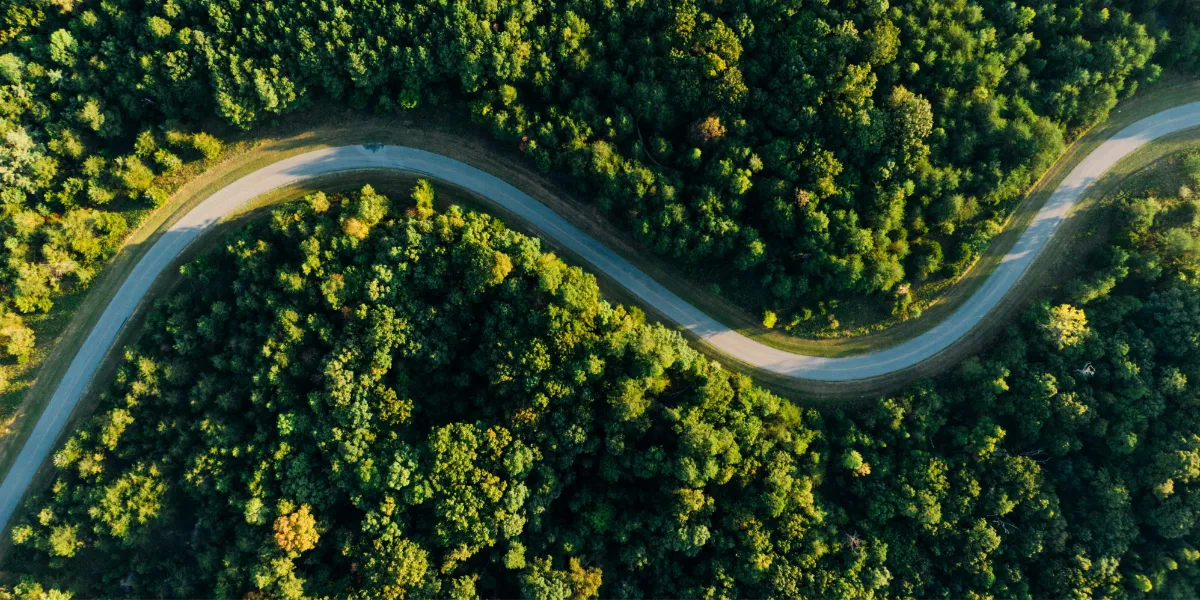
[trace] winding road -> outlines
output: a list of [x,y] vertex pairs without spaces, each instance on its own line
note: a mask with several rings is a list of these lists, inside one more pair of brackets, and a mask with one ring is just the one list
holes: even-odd
[[243,204],[272,190],[321,176],[353,170],[398,170],[422,175],[464,188],[521,217],[545,236],[566,248],[626,288],[644,303],[727,355],[755,367],[787,377],[823,381],[847,381],[868,379],[911,367],[939,353],[964,336],[991,310],[1022,276],[1087,189],[1122,158],[1152,140],[1200,125],[1199,101],[1167,110],[1131,124],[1098,147],[1065,178],[982,287],[948,318],[921,335],[897,346],[869,354],[839,358],[822,358],[792,354],[749,339],[701,312],[530,196],[494,176],[454,159],[409,147],[376,145],[339,147],[310,152],[280,161],[242,178],[212,195],[164,232],[123,283],[82,346],[0,488],[0,528],[4,528],[30,482],[48,454],[105,355],[155,279],[189,244]]

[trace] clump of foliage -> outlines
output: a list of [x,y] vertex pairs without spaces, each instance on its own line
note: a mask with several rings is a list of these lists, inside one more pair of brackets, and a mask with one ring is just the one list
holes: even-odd
[[[944,376],[867,405],[821,413],[788,404],[699,356],[674,332],[644,323],[639,313],[603,302],[593,280],[492,219],[453,208],[441,214],[397,206],[369,189],[344,197],[314,196],[229,239],[224,250],[188,266],[185,288],[158,306],[141,344],[132,350],[96,416],[56,453],[57,479],[12,531],[18,550],[5,567],[89,596],[600,597],[1195,597],[1200,590],[1200,411],[1200,254],[1195,199],[1123,195],[1107,209],[1118,231],[1115,245],[1097,253],[1067,295],[1034,305],[987,352]],[[420,186],[417,201],[430,200],[431,188]]]

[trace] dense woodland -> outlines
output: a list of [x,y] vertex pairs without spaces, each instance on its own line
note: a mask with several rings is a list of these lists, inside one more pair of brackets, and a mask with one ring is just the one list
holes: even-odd
[[717,284],[751,312],[767,309],[783,328],[805,323],[826,300],[866,295],[903,306],[905,285],[960,273],[985,248],[1022,192],[1080,130],[1104,118],[1116,101],[1158,77],[1163,66],[1194,70],[1200,53],[1200,13],[1193,0],[948,0],[887,0],[616,2],[580,1],[467,2],[172,0],[11,0],[0,12],[0,360],[24,360],[35,346],[27,318],[47,312],[57,295],[86,285],[145,210],[167,199],[157,180],[186,160],[219,155],[220,141],[197,128],[215,118],[247,129],[323,99],[364,110],[401,111],[424,105],[477,120],[548,172],[569,174],[604,211],[651,250]]
[[7,572],[30,600],[61,589],[83,596],[296,598],[517,597],[565,599],[603,597],[1195,598],[1200,592],[1200,208],[1200,153],[1171,163],[1190,174],[1177,194],[1124,193],[1105,207],[1115,242],[1091,255],[1084,275],[1052,302],[1035,303],[988,351],[935,380],[848,410],[815,411],[783,401],[692,351],[678,334],[601,299],[593,277],[540,250],[539,243],[477,213],[432,211],[433,188],[422,182],[408,198],[383,198],[369,188],[345,196],[312,195],[229,237],[224,248],[186,267],[184,287],[158,304],[139,346],[130,349],[96,415],[53,456],[58,475],[13,530]]

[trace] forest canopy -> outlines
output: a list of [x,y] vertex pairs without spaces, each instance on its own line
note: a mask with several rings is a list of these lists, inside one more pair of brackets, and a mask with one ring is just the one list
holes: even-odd
[[1191,598],[1200,593],[1200,412],[1200,211],[1193,190],[1200,186],[1200,155],[1171,162],[1191,179],[1175,193],[1124,192],[1104,206],[1116,242],[1089,255],[1085,275],[1052,301],[1036,303],[985,353],[938,378],[869,404],[820,412],[788,403],[702,357],[674,333],[600,297],[595,281],[492,218],[453,207],[441,214],[428,209],[428,185],[412,198],[384,198],[368,187],[355,194],[309,196],[230,236],[219,250],[187,266],[181,290],[158,303],[139,345],[131,348],[94,417],[54,455],[56,478],[11,532],[17,549],[3,566],[24,591],[148,597],[717,597]]
[[864,295],[897,302],[908,285],[961,273],[986,247],[1025,190],[1058,156],[1067,142],[1168,66],[1194,70],[1200,47],[1199,18],[1190,0],[950,0],[837,0],[817,2],[686,1],[682,2],[399,2],[364,0],[247,2],[242,0],[13,0],[0,13],[0,360],[25,360],[35,345],[28,321],[50,309],[56,296],[86,286],[146,211],[168,200],[160,181],[188,159],[213,158],[221,153],[221,140],[198,130],[213,118],[247,129],[322,101],[386,113],[428,106],[479,122],[548,172],[567,173],[607,215],[651,251],[713,283],[753,313],[766,308],[783,329],[797,326],[828,300]]

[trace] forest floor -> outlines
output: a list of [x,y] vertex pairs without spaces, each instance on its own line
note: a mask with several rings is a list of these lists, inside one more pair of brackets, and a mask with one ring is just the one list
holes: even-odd
[[[41,354],[35,356],[4,401],[17,409],[0,440],[0,474],[6,472],[66,369],[122,281],[167,227],[208,196],[250,172],[283,159],[312,150],[371,141],[410,146],[444,154],[501,177],[537,199],[698,308],[746,336],[775,347],[811,356],[842,356],[886,348],[921,334],[949,315],[979,287],[1063,177],[1099,143],[1128,124],[1168,107],[1200,99],[1200,81],[1167,81],[1118,106],[1109,120],[1077,141],[1026,198],[983,258],[965,275],[927,299],[929,306],[922,317],[858,337],[831,339],[802,339],[762,327],[757,316],[710,292],[665,261],[642,250],[632,237],[613,226],[590,204],[568,191],[565,179],[538,173],[513,145],[500,143],[476,129],[445,117],[431,108],[395,116],[364,116],[361,112],[323,107],[287,117],[281,123],[249,133],[224,131],[229,146],[219,161],[193,167],[171,178],[180,187],[165,206],[144,216],[122,250],[85,291],[60,298],[38,330]],[[938,371],[976,351],[1033,294],[1055,287],[1072,267],[1071,258],[1092,241],[1096,227],[1088,219],[1093,204],[1128,174],[1200,139],[1200,131],[1192,130],[1155,143],[1122,161],[1093,189],[1035,265],[996,311],[952,350],[902,374],[862,383],[797,383],[735,362],[708,347],[703,351],[755,375],[767,386],[793,398],[868,397]],[[414,178],[394,173],[344,176],[319,183],[327,189],[373,183],[383,194],[406,194]],[[441,198],[496,214],[495,208],[445,184],[438,187]],[[597,275],[606,296],[615,301],[637,305],[620,286]],[[307,190],[292,189],[273,194],[263,203],[297,197]],[[96,381],[103,381],[122,353],[112,352]],[[531,231],[511,215],[497,214],[516,230]],[[210,247],[220,236],[209,236],[198,248]],[[548,243],[569,261],[579,264],[569,253]],[[89,415],[88,400],[75,412]],[[164,277],[163,286],[171,286],[173,277]],[[124,335],[138,329],[131,322]],[[124,347],[130,340],[122,338],[116,347]]]

